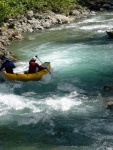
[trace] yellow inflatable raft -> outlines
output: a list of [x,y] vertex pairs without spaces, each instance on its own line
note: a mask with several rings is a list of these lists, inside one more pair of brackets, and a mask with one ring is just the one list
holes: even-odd
[[47,68],[48,69],[44,69],[38,72],[30,74],[26,73],[24,74],[20,74],[16,73],[18,74],[14,73],[15,74],[6,73],[4,70],[2,73],[2,77],[3,75],[4,79],[10,80],[23,81],[37,81],[41,79],[42,77],[48,73],[51,73],[50,70],[51,69],[50,62],[44,62],[46,63],[42,64],[42,66]]

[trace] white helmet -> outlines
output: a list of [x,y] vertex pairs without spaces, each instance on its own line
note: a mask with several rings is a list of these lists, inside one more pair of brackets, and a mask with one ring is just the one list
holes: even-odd
[[11,58],[10,55],[6,55],[5,57],[7,61],[8,60]]
[[31,59],[35,61],[36,61],[36,57],[35,56]]

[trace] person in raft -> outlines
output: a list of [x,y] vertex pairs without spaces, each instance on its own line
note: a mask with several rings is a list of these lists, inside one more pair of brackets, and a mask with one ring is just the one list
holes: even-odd
[[38,71],[40,71],[46,68],[42,66],[37,63],[36,62],[36,56],[32,58],[29,62],[29,68],[28,73],[34,73]]
[[10,55],[6,55],[4,59],[5,59],[5,60],[1,66],[0,69],[1,72],[4,67],[6,69],[4,70],[8,73],[9,73],[13,74],[13,70],[15,67],[15,66],[12,61],[9,60],[11,59]]

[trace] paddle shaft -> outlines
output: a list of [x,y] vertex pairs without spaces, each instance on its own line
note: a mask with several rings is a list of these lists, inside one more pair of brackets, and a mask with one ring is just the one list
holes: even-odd
[[[39,61],[43,64],[41,60],[37,57],[39,56],[35,56]],[[51,75],[53,76],[53,74],[47,69],[49,68],[46,68]],[[45,67],[45,66],[44,65],[44,67]]]

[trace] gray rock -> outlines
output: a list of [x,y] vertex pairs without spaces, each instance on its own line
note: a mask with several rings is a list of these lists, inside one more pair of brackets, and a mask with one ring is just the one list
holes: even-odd
[[34,16],[34,12],[31,10],[27,12],[27,14],[29,17],[33,17]]

